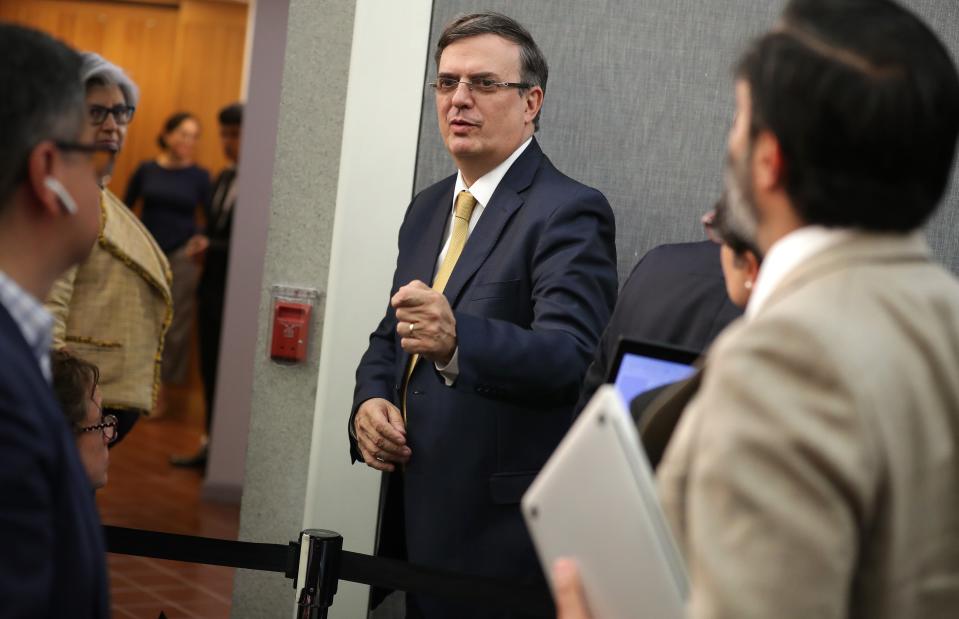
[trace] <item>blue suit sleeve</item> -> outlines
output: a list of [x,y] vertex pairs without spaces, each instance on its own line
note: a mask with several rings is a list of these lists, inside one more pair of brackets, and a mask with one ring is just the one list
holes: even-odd
[[533,320],[528,329],[507,321],[481,317],[460,311],[455,312],[460,372],[454,387],[508,400],[549,404],[572,404],[576,401],[586,368],[615,302],[617,283],[614,217],[606,199],[597,191],[583,187],[580,193],[557,207],[547,222],[537,243],[531,269]]
[[[364,401],[374,398],[382,398],[395,403],[395,393],[396,341],[394,336],[396,325],[395,310],[387,303],[385,315],[369,338],[369,345],[356,370],[356,380],[351,412],[348,422],[348,436],[350,444],[351,461],[363,461],[355,439],[350,431],[357,410]],[[395,269],[390,294],[390,299],[399,288],[398,275]]]
[[49,439],[44,434],[44,430],[36,420],[40,418],[31,407],[8,394],[0,394],[0,500],[0,546],[3,556],[0,566],[0,606],[3,616],[11,618],[46,617],[51,613],[49,595],[54,589],[53,577],[54,549],[53,496],[49,476],[54,465],[49,461],[54,455],[44,447]]

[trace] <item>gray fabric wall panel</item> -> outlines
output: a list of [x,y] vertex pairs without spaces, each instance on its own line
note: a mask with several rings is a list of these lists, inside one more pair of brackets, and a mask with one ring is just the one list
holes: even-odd
[[[550,76],[538,139],[557,167],[569,175],[604,192],[616,212],[620,279],[621,283],[639,258],[657,244],[703,239],[699,219],[720,194],[726,135],[733,114],[732,66],[750,39],[774,23],[783,1],[727,0],[632,0],[578,2],[566,0],[528,0],[522,3],[494,0],[481,5],[465,0],[434,0],[430,56],[443,26],[457,15],[478,10],[499,10],[517,19],[531,31],[549,61]],[[425,89],[415,187],[417,191],[455,171],[439,138],[432,90]],[[935,252],[954,272],[959,272],[959,184],[954,177],[946,202],[930,226],[930,240]],[[909,4],[922,14],[959,57],[959,2],[939,0],[912,0]],[[436,70],[431,60],[428,76]]]
[[[950,186],[947,190],[944,200],[935,216],[930,220],[927,230],[929,241],[937,257],[955,273],[959,275],[959,159],[954,164]],[[950,49],[954,62],[959,58],[959,3],[955,0],[910,0],[904,3],[911,7],[926,20]]]

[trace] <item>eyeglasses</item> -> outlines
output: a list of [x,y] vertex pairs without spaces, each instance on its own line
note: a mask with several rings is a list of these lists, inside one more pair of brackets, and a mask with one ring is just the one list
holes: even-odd
[[714,243],[722,245],[724,241],[716,225],[716,210],[714,209],[703,215],[701,221],[707,238]]
[[108,414],[104,416],[101,422],[92,426],[78,427],[76,431],[79,434],[89,432],[100,431],[104,439],[108,444],[114,442],[117,436],[118,419],[113,415]]
[[100,125],[105,122],[108,115],[112,114],[117,125],[126,125],[131,121],[136,107],[123,104],[119,104],[112,107],[107,107],[95,104],[91,104],[88,108],[89,117],[93,125]]
[[67,152],[78,152],[88,154],[94,163],[98,184],[102,179],[103,175],[109,173],[113,166],[117,152],[115,148],[111,146],[103,144],[90,144],[71,142],[58,141],[54,144],[59,150]]
[[446,95],[455,92],[460,84],[465,84],[470,91],[485,94],[490,94],[502,88],[510,88],[525,89],[530,88],[534,85],[527,83],[499,82],[489,78],[475,78],[468,80],[459,80],[448,77],[438,77],[435,81],[427,84],[435,90],[437,94],[442,94]]

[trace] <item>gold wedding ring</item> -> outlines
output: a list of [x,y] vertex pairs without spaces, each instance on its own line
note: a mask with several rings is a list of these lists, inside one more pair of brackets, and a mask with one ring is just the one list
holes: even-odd
[[415,323],[409,323],[409,335],[412,335],[414,331],[415,327]]

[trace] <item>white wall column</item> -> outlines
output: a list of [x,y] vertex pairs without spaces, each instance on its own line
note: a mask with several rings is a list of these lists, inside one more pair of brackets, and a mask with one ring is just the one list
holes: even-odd
[[[372,553],[380,475],[364,465],[350,465],[347,437],[347,420],[351,407],[355,368],[368,343],[368,336],[385,313],[397,251],[397,232],[412,194],[421,108],[425,85],[432,0],[358,0],[354,17],[353,40],[344,124],[325,313],[304,520],[304,526],[336,530],[344,536],[345,550]],[[368,587],[341,582],[330,617],[360,618],[367,602]]]

